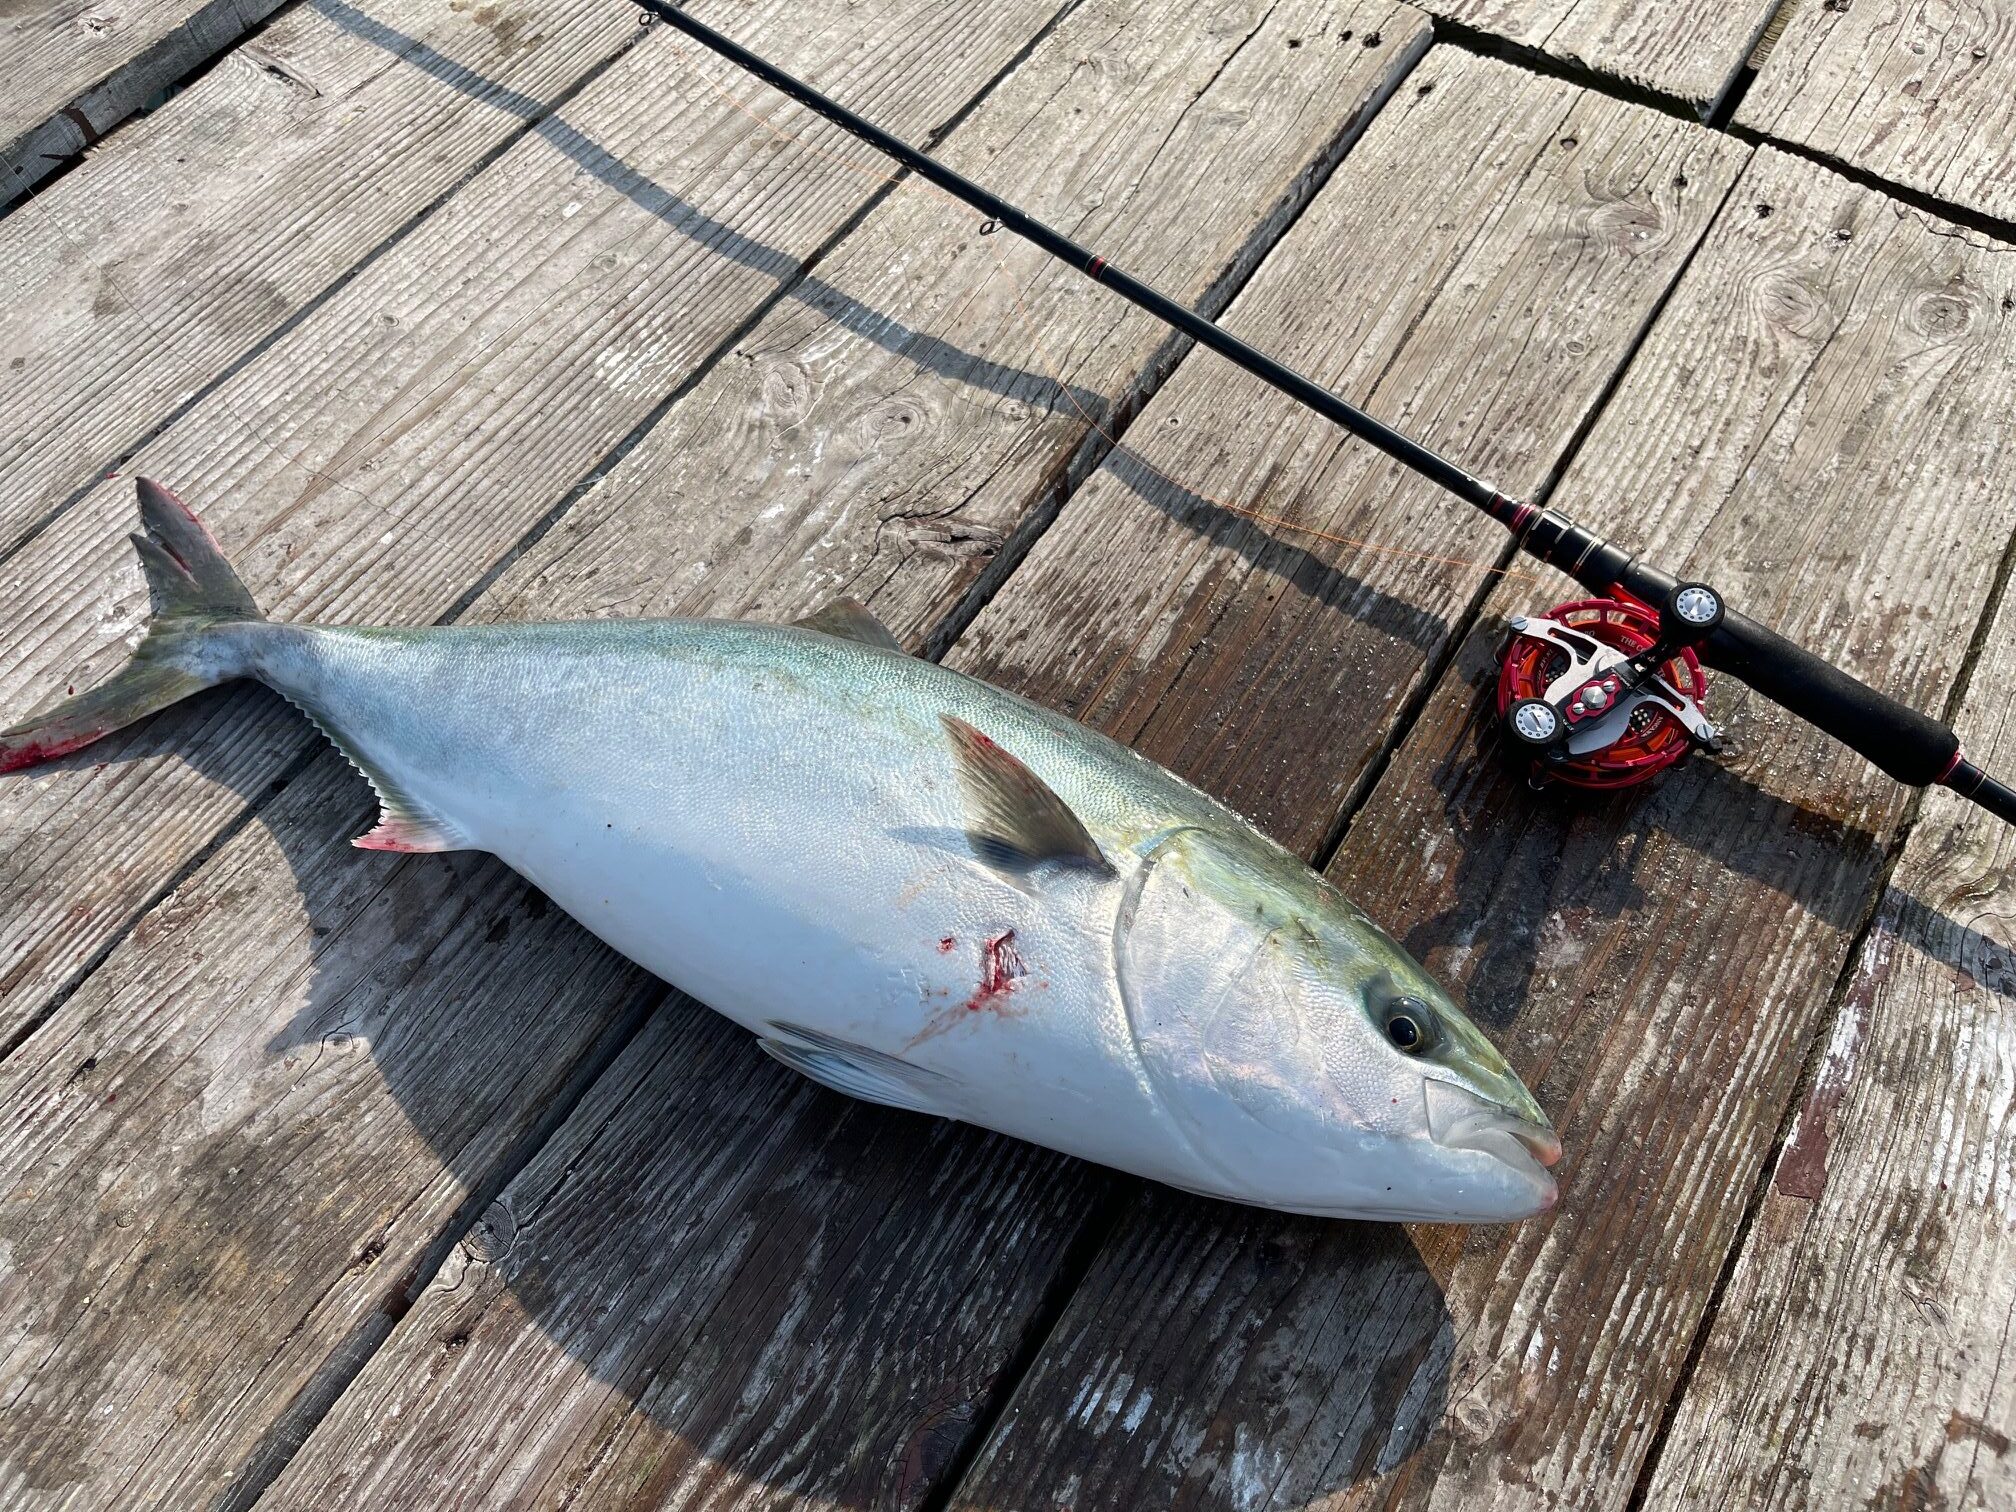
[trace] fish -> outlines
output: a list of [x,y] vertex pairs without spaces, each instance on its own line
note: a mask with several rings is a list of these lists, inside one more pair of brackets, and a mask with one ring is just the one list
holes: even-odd
[[795,624],[692,618],[398,628],[307,625],[268,621],[196,513],[161,483],[138,480],[138,551],[154,609],[128,663],[110,679],[0,733],[0,773],[36,768],[217,683],[254,678],[311,719],[376,791],[378,822],[352,843],[370,852],[492,852],[612,948],[753,1033],[760,1049],[802,1076],[855,1099],[968,1123],[1206,1197],[1324,1218],[1508,1223],[1553,1207],[1561,1140],[1503,1056],[1423,968],[1332,884],[1217,800],[1122,744],[1012,693],[909,653],[862,605],[842,598]]

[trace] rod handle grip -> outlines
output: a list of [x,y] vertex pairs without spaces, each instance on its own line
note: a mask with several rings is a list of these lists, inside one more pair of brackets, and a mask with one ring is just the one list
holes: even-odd
[[1953,770],[1961,746],[1957,735],[1942,723],[1887,696],[1752,619],[1734,611],[1725,611],[1722,621],[1697,649],[1705,664],[1727,673],[1852,748],[1895,779],[1918,787],[1937,783]]

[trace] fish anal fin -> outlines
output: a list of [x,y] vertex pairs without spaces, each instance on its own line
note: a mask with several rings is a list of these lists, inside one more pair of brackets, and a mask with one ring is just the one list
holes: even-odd
[[832,1090],[860,1100],[930,1115],[957,1117],[950,1095],[957,1084],[941,1073],[907,1062],[896,1056],[808,1027],[782,1021],[769,1024],[770,1034],[758,1038],[759,1046],[780,1063]]
[[394,813],[388,810],[382,812],[378,824],[367,833],[354,839],[352,845],[360,849],[399,853],[440,853],[468,848],[467,840],[444,824],[410,815]]
[[905,655],[907,650],[893,633],[861,602],[851,597],[842,596],[834,598],[810,615],[792,622],[793,626]]
[[1008,871],[1024,870],[1045,862],[1059,862],[1111,875],[1114,870],[1094,838],[1071,808],[1027,766],[971,724],[950,714],[941,715],[964,793],[968,834],[978,856],[989,865]]
[[474,848],[466,835],[455,825],[426,811],[424,806],[351,741],[345,738],[319,708],[298,693],[284,693],[370,786],[380,805],[376,826],[351,842],[355,848],[396,853],[440,853]]

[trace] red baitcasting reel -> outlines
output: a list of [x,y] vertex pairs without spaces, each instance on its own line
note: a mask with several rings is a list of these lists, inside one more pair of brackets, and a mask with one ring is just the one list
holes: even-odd
[[1535,781],[1553,779],[1582,788],[1609,789],[1641,783],[1677,762],[1695,747],[1714,749],[1719,735],[1703,714],[1707,679],[1694,647],[1721,620],[1720,598],[1702,584],[1681,584],[1664,614],[1627,595],[1567,602],[1535,617],[1514,617],[1502,655],[1496,706],[1511,743],[1532,756]]

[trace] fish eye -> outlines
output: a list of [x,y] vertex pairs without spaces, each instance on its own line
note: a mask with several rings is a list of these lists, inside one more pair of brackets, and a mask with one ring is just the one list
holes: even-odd
[[1385,1033],[1395,1048],[1410,1056],[1423,1054],[1433,1047],[1438,1037],[1438,1026],[1433,1010],[1419,999],[1404,996],[1392,1003],[1386,1011],[1384,1022]]

